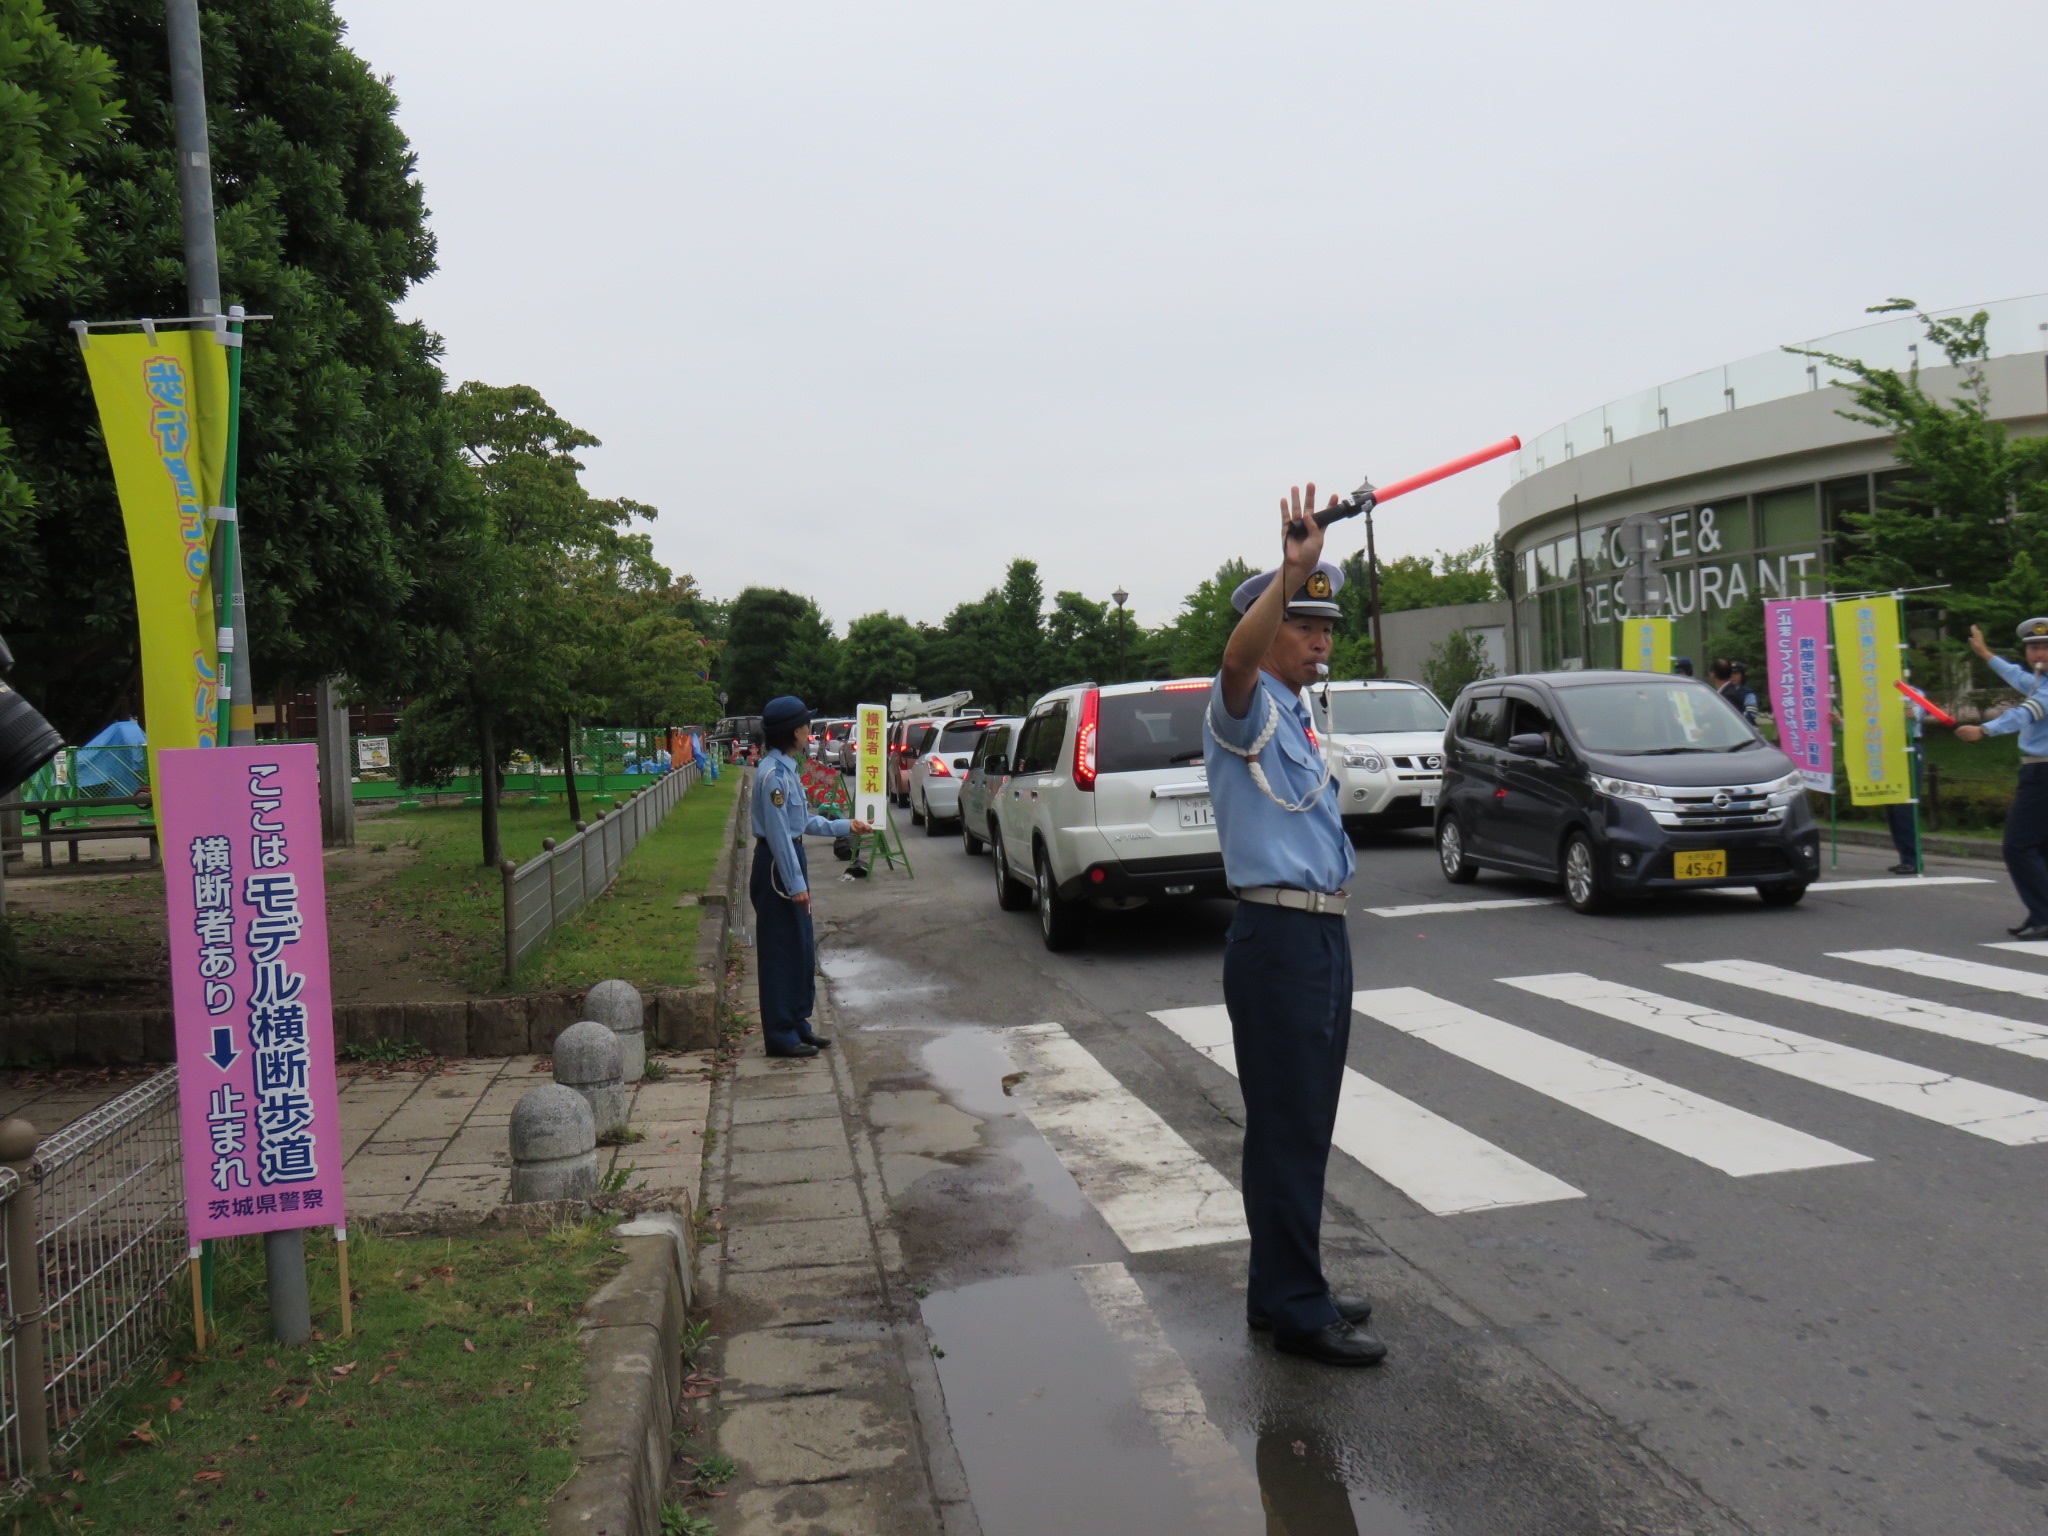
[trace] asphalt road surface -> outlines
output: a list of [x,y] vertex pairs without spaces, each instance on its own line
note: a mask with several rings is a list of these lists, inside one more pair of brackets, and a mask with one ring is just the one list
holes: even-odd
[[1242,1325],[1245,1242],[1235,1191],[1241,1112],[1220,1002],[1226,903],[1108,915],[1078,953],[1045,952],[1032,914],[999,912],[988,859],[902,824],[916,872],[844,883],[815,848],[823,966],[933,1347],[949,1425],[979,1527],[990,1536],[1050,1532],[1531,1533],[1640,1532],[2014,1533],[2048,1528],[2043,1212],[2048,1209],[2048,948],[1987,948],[2019,914],[1998,865],[1944,862],[1915,884],[1885,880],[1878,851],[1855,849],[1792,911],[1707,892],[1594,919],[1575,915],[1542,886],[1492,877],[1450,887],[1420,834],[1362,847],[1351,928],[1359,987],[1324,1237],[1332,1277],[1373,1296],[1392,1357],[1381,1370],[1341,1372],[1279,1355]]

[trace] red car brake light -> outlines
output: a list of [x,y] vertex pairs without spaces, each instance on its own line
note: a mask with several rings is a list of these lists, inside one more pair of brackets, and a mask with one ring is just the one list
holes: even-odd
[[1160,691],[1182,691],[1207,690],[1211,685],[1210,680],[1191,680],[1167,683],[1163,685]]
[[1099,689],[1090,689],[1082,697],[1080,720],[1077,732],[1073,766],[1073,776],[1076,789],[1086,792],[1094,791],[1097,775],[1096,752],[1099,717]]
[[952,772],[943,758],[934,756],[931,760],[928,772],[928,777],[952,777]]

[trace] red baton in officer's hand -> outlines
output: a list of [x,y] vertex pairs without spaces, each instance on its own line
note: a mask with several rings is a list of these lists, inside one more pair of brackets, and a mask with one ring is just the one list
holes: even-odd
[[[1383,503],[1519,449],[1522,445],[1519,436],[1512,436],[1490,446],[1468,453],[1434,468],[1398,481],[1383,489],[1375,489],[1367,479],[1350,497],[1314,514],[1316,524],[1326,528],[1334,522],[1357,515]],[[1299,531],[1291,531],[1290,537],[1305,537],[1306,530],[1297,526]]]
[[1956,724],[1955,718],[1937,706],[1922,693],[1902,680],[1895,680],[1895,687],[1910,701],[1919,707],[1940,724],[1951,727]]

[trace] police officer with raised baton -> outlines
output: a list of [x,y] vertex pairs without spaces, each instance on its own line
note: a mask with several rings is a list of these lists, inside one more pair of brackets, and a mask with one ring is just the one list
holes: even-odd
[[2020,704],[1981,726],[1962,725],[1954,731],[1959,740],[1974,742],[1989,736],[2018,735],[2021,759],[2018,781],[2004,831],[2003,855],[2012,882],[2026,909],[2025,921],[2008,931],[2020,940],[2048,940],[2048,686],[2048,618],[2035,617],[2017,626],[2025,664],[2023,668],[1992,653],[1977,625],[1971,627],[1970,648],[2022,697]]
[[1227,877],[1240,902],[1225,941],[1224,988],[1245,1108],[1242,1190],[1251,1242],[1247,1324],[1272,1331],[1278,1349],[1332,1365],[1370,1366],[1385,1358],[1385,1345],[1364,1327],[1372,1311],[1365,1298],[1332,1293],[1321,1268],[1320,1233],[1325,1176],[1347,1052],[1352,1002],[1352,963],[1344,912],[1356,860],[1341,821],[1338,786],[1314,736],[1300,691],[1327,672],[1342,572],[1320,560],[1325,531],[1315,521],[1313,484],[1282,501],[1282,565],[1242,583],[1231,599],[1240,616],[1212,686],[1206,718],[1205,762]]
[[867,822],[812,815],[800,769],[810,734],[810,710],[795,696],[779,696],[763,707],[762,728],[769,750],[758,771],[754,785],[751,821],[756,840],[749,895],[756,915],[756,949],[759,1010],[766,1054],[772,1057],[813,1057],[831,1041],[815,1032],[810,1018],[815,1004],[815,947],[803,836],[842,837],[871,830]]

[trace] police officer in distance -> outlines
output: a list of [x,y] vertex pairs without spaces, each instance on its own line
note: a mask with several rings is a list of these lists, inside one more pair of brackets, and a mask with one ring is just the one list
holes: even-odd
[[1313,521],[1314,487],[1282,500],[1282,565],[1242,583],[1231,599],[1241,617],[1227,645],[1205,716],[1205,763],[1227,878],[1240,901],[1225,942],[1224,988],[1246,1113],[1241,1186],[1251,1240],[1247,1325],[1270,1330],[1279,1349],[1333,1365],[1370,1366],[1385,1358],[1385,1345],[1364,1328],[1372,1310],[1365,1298],[1333,1294],[1321,1270],[1320,1231],[1325,1176],[1347,1054],[1353,968],[1343,909],[1356,860],[1341,821],[1338,786],[1313,734],[1300,691],[1327,672],[1342,572],[1320,560],[1324,531]]
[[807,834],[840,837],[871,830],[867,822],[812,815],[800,772],[810,734],[808,707],[795,696],[779,696],[763,707],[762,728],[769,750],[756,775],[752,804],[752,827],[756,840],[749,895],[756,915],[756,949],[759,1007],[766,1054],[772,1057],[813,1057],[832,1042],[814,1031],[810,1018],[815,1004],[815,948],[803,837]]
[[1992,653],[1978,626],[1971,626],[1970,648],[2023,697],[2020,703],[1982,726],[1961,725],[1954,731],[1959,740],[1974,742],[1989,736],[2018,735],[2021,758],[2017,787],[2004,830],[2003,852],[2009,875],[2026,909],[2025,921],[2008,931],[2022,940],[2048,940],[2048,618],[2034,617],[2017,626],[2025,663],[2024,668]]

